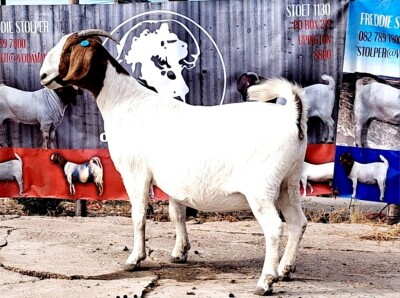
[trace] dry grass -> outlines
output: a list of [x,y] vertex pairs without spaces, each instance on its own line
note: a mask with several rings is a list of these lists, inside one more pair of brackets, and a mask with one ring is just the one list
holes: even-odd
[[[379,224],[384,222],[386,217],[384,213],[372,213],[367,210],[363,210],[361,203],[355,203],[351,208],[347,207],[331,208],[319,204],[314,205],[312,209],[305,209],[304,211],[309,221],[316,223],[348,223]],[[102,201],[91,200],[87,202],[87,215],[92,217],[111,216],[116,216],[131,217],[131,207],[129,201],[112,200]],[[216,221],[227,221],[231,222],[247,220],[255,220],[251,211],[239,211],[241,212],[217,213],[210,213],[198,212],[196,216],[188,216],[188,220],[195,219],[198,223]],[[168,205],[168,201],[153,201],[149,201],[148,218],[153,220],[162,222],[169,221]],[[9,199],[5,200],[0,200],[0,214],[29,215],[35,215],[35,213],[20,204],[18,200]],[[55,212],[46,210],[48,216],[74,216],[75,204],[75,200],[53,200],[60,204],[57,207],[59,212]]]
[[360,223],[364,224],[375,223],[383,223],[385,216],[383,213],[372,213],[363,210],[361,205],[354,205],[350,208],[346,207],[342,207],[335,209],[327,209],[321,205],[311,210],[307,209],[305,211],[306,216],[311,222],[318,223]]
[[382,229],[375,229],[371,232],[367,234],[360,235],[359,238],[365,240],[371,240],[380,242],[381,241],[391,241],[400,240],[400,224],[390,226],[386,228]]

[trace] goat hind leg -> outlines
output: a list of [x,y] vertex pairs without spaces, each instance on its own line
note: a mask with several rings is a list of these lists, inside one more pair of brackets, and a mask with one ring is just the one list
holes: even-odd
[[283,225],[278,213],[274,205],[276,194],[274,194],[262,199],[248,199],[252,211],[258,222],[262,228],[265,237],[266,245],[266,250],[264,263],[261,275],[257,283],[257,287],[254,294],[262,296],[270,294],[272,291],[272,284],[277,281],[278,277],[279,249],[279,245],[282,233]]
[[[307,220],[301,208],[300,200],[297,198],[289,199],[289,193],[287,188],[283,188],[280,193],[280,197],[279,197],[277,202],[279,207],[282,212],[286,222],[288,233],[288,239],[284,254],[282,258],[278,267],[278,272],[280,279],[285,280],[290,279],[290,274],[295,271],[295,264],[296,258],[301,240],[306,228],[307,224]],[[296,190],[292,190],[290,191],[296,192]]]
[[178,202],[172,198],[170,198],[169,203],[169,215],[172,221],[174,222],[176,231],[176,241],[171,256],[170,261],[174,263],[181,263],[186,262],[188,256],[188,252],[190,249],[190,245],[185,222],[186,218],[186,207]]
[[327,117],[328,134],[328,136],[326,142],[329,143],[333,143],[334,141],[334,127],[335,123],[331,116],[328,119]]

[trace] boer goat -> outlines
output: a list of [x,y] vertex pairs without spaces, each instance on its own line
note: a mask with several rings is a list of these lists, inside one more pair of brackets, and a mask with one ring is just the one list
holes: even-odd
[[[107,51],[102,45],[99,36],[105,36],[115,40],[109,33],[95,28],[65,35],[48,53],[40,71],[42,85],[52,89],[68,85],[75,85],[91,91],[102,114],[111,157],[122,178],[132,206],[132,217],[134,229],[133,249],[126,262],[125,270],[134,270],[146,258],[145,243],[145,228],[147,203],[150,186],[156,185],[170,196],[169,206],[170,216],[176,227],[176,241],[171,258],[171,262],[186,262],[190,246],[185,221],[186,206],[207,212],[251,209],[262,228],[266,239],[266,255],[263,269],[257,285],[256,294],[263,295],[272,291],[272,285],[279,277],[288,278],[293,270],[300,241],[308,222],[301,209],[299,195],[299,177],[307,143],[306,132],[307,127],[306,108],[301,98],[301,89],[283,79],[271,79],[262,84],[252,87],[252,95],[265,101],[280,96],[287,98],[286,106],[264,104],[256,102],[231,104],[211,107],[193,106],[174,100],[164,100],[161,96],[138,83]],[[283,228],[276,206],[280,208],[285,217],[289,233],[286,249],[280,261],[278,249]],[[229,128],[221,132],[215,129],[222,121]],[[167,147],[159,147],[159,140],[169,142]]]
[[17,153],[13,154],[15,155],[16,159],[11,160],[0,163],[0,181],[11,181],[15,180],[17,182],[19,189],[19,195],[22,196],[23,188],[23,163],[21,158]]
[[[76,105],[76,98],[77,94],[82,94],[82,91],[71,86],[63,88],[58,88],[54,90],[47,89],[47,88],[31,92],[23,91],[4,85],[0,85],[0,126],[6,119],[10,119],[16,122],[33,125],[39,124],[43,139],[42,148],[54,148],[55,134],[56,129],[61,122],[63,118],[66,107],[70,104]],[[1,146],[5,147],[4,136],[2,132],[3,143],[2,141]]]
[[349,153],[345,153],[340,156],[340,163],[344,168],[347,176],[352,182],[352,186],[353,190],[352,194],[352,198],[356,198],[357,181],[358,182],[369,184],[377,184],[379,188],[380,192],[379,200],[383,202],[386,184],[386,180],[389,164],[387,160],[384,156],[380,155],[379,156],[382,162],[365,163],[365,164],[360,163],[354,160],[353,156]]
[[312,164],[304,161],[302,168],[300,176],[300,181],[303,188],[303,196],[306,196],[306,189],[308,185],[311,189],[311,193],[313,193],[313,187],[308,181],[320,182],[325,181],[332,180],[334,171],[334,162],[325,163],[321,164]]
[[371,123],[374,119],[394,125],[400,126],[400,90],[388,85],[378,82],[372,78],[366,77],[356,80],[356,92],[354,104],[355,128],[355,132],[356,146],[363,147],[368,147],[367,141],[368,129]]
[[[304,94],[304,99],[308,107],[308,117],[318,117],[323,121],[324,127],[323,136],[321,140],[322,143],[333,143],[334,137],[334,127],[335,123],[332,117],[332,114],[335,102],[335,82],[332,76],[324,74],[320,77],[329,83],[327,84],[316,84],[303,88]],[[267,79],[252,72],[248,72],[241,75],[237,81],[237,89],[242,96],[243,101],[254,100],[248,95],[248,90],[251,86],[260,84]],[[278,104],[284,105],[287,100],[279,96],[275,102]]]
[[58,153],[53,153],[50,158],[51,162],[61,167],[63,171],[69,185],[69,195],[75,195],[76,191],[74,183],[79,182],[81,183],[94,182],[97,188],[99,196],[101,196],[103,192],[103,167],[100,158],[96,157],[92,157],[89,161],[82,164],[78,164],[68,161],[62,156]]
[[328,84],[315,84],[304,88],[305,95],[305,99],[307,102],[309,108],[308,113],[308,117],[317,117],[321,119],[324,124],[324,129],[323,136],[321,142],[326,143],[333,143],[334,139],[334,127],[335,123],[332,117],[332,114],[335,102],[335,80],[329,75],[324,74],[320,77],[324,80],[328,82]]

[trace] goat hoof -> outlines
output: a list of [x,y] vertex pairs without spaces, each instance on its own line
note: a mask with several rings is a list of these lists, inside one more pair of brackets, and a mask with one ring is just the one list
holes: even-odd
[[272,294],[272,288],[270,288],[266,290],[265,289],[261,287],[257,287],[254,293],[255,295],[262,296],[267,296]]
[[139,263],[129,264],[125,264],[124,268],[123,269],[124,271],[128,271],[129,272],[134,271],[140,268],[140,263],[138,262]]
[[187,257],[175,257],[171,256],[170,258],[170,262],[173,263],[186,263],[187,261]]
[[284,281],[290,281],[291,279],[291,273],[294,273],[296,270],[296,266],[294,265],[286,265],[282,273],[279,277],[279,280]]

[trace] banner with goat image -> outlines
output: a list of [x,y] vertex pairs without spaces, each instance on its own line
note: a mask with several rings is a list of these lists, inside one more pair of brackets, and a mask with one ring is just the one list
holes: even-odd
[[[258,78],[248,82],[255,84],[263,78],[284,77],[303,86],[309,105],[308,139],[310,144],[305,161],[312,166],[326,164],[324,175],[307,175],[302,195],[332,194],[333,169],[330,165],[334,160],[339,93],[337,88],[341,83],[348,1],[325,1],[321,0],[299,1],[292,0],[278,1],[238,1],[215,1],[154,3],[150,5],[137,3],[114,5],[1,6],[0,27],[0,81],[8,87],[7,94],[19,94],[18,99],[28,99],[18,115],[2,113],[7,120],[1,127],[1,142],[6,149],[0,148],[1,161],[14,160],[14,156],[6,151],[19,152],[25,169],[28,164],[35,171],[44,171],[59,181],[53,185],[35,180],[34,172],[24,171],[25,184],[22,197],[55,197],[109,199],[127,197],[118,190],[113,194],[114,183],[104,181],[104,191],[101,197],[91,193],[97,189],[92,185],[77,187],[75,193],[64,187],[67,182],[51,159],[52,154],[60,153],[65,160],[77,164],[89,164],[93,156],[99,157],[103,163],[104,177],[120,179],[118,172],[105,160],[109,158],[107,141],[102,116],[92,95],[88,91],[72,89],[55,93],[42,88],[39,72],[44,56],[64,34],[92,28],[102,29],[112,34],[120,43],[104,38],[102,43],[121,65],[144,86],[160,95],[166,100],[179,100],[192,105],[214,105],[238,103],[247,100],[246,79]],[[0,182],[0,196],[19,196],[16,182]],[[234,131],[236,127],[226,127],[222,118],[219,126],[212,128],[222,135],[228,131]],[[37,119],[37,106],[51,111],[50,117]],[[185,133],[191,134],[191,123],[185,123]],[[12,193],[3,189],[11,183],[15,183]],[[160,139],[159,148],[168,147],[168,142]],[[86,187],[91,188],[90,193],[77,192]],[[237,119],[237,126],[247,126],[241,119]],[[127,137],[134,140],[135,127]],[[55,189],[64,184],[62,193]],[[321,170],[311,170],[318,174]],[[32,156],[30,150],[35,150]]]
[[387,203],[400,204],[400,7],[396,1],[359,0],[350,2],[349,15],[349,20],[346,38],[343,81],[341,90],[339,116],[337,134],[337,145],[335,163],[335,176],[334,185],[340,196],[346,196],[364,200],[379,201]]

